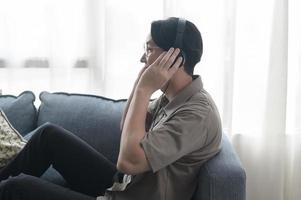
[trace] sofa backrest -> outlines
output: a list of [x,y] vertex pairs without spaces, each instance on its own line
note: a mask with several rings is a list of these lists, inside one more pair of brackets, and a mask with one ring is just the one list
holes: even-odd
[[18,96],[8,95],[0,95],[0,109],[3,110],[10,122],[17,131],[23,136],[36,128],[37,126],[36,121],[37,123],[37,110],[34,105],[35,97],[35,95],[30,91],[25,91]]
[[126,100],[115,100],[98,96],[78,94],[58,93],[54,93],[42,92],[40,95],[41,104],[38,111],[38,116],[37,125],[39,126],[47,122],[56,124],[72,132],[84,140],[97,150],[105,155],[109,159],[115,163],[117,162],[121,132],[120,131],[119,125]]

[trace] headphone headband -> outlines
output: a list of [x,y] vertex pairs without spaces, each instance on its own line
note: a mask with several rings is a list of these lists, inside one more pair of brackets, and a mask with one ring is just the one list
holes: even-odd
[[177,26],[177,32],[175,41],[174,46],[174,47],[182,49],[180,48],[182,48],[183,38],[184,33],[186,24],[186,20],[182,18],[179,18]]

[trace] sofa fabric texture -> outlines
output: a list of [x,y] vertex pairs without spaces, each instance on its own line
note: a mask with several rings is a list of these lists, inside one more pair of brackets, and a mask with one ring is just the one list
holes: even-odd
[[[126,103],[125,99],[119,100],[115,100],[99,96],[80,94],[56,93],[42,92],[40,95],[41,104],[37,113],[33,105],[34,95],[30,92],[25,92],[16,97],[8,95],[0,96],[0,106],[4,111],[18,127],[18,131],[25,136],[27,140],[38,130],[47,123],[51,123],[56,124],[74,133],[104,155],[115,164],[117,161],[121,131],[120,133],[119,125],[124,107]],[[198,186],[191,200],[245,200],[245,194],[246,174],[235,151],[226,134],[223,135],[221,152],[208,161],[200,168]],[[51,167],[45,173],[42,178],[58,184],[68,186],[61,175]],[[18,114],[23,115],[23,117],[19,117]]]

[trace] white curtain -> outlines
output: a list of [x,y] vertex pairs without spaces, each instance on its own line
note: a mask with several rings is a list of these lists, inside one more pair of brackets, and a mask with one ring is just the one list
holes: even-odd
[[142,48],[152,20],[173,16],[184,17],[193,22],[200,28],[204,42],[204,54],[195,71],[202,76],[205,88],[212,94],[219,108],[223,121],[224,131],[230,135],[247,174],[247,200],[301,200],[301,170],[301,110],[301,4],[299,0],[173,0],[47,0],[0,0],[0,87],[3,93],[17,94],[24,90],[32,90],[38,94],[41,90],[96,94],[114,98],[127,98],[137,74],[142,65],[139,60],[143,52]]

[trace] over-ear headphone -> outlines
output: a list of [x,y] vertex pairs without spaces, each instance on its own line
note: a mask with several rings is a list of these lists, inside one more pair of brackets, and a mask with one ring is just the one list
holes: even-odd
[[182,57],[183,61],[182,59],[181,66],[185,63],[186,57],[185,52],[182,50],[183,46],[183,39],[184,33],[186,26],[186,20],[182,18],[179,18],[177,26],[177,30],[174,46],[174,48],[179,48],[181,50],[179,54],[178,55],[176,60],[180,57]]

